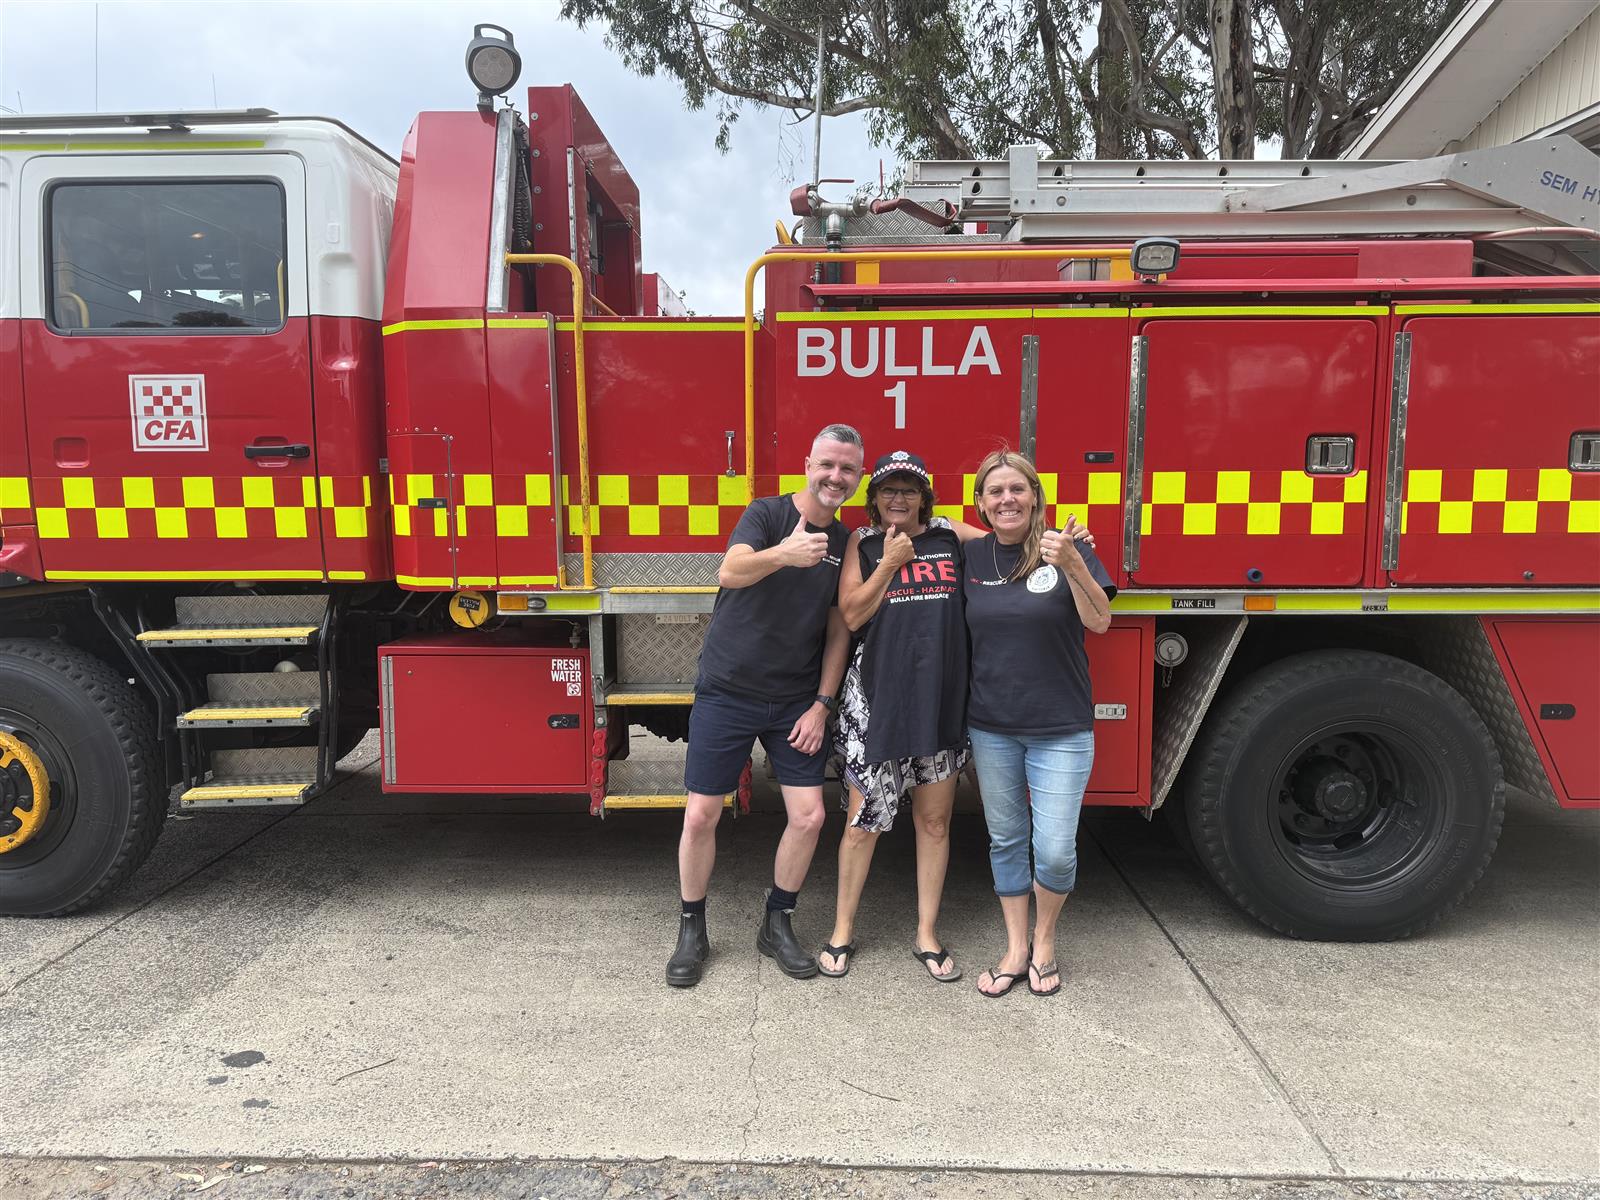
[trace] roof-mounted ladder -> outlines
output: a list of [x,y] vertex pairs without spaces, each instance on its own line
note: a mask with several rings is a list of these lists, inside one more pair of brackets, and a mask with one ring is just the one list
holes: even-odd
[[1037,146],[1012,147],[1006,160],[912,162],[903,195],[922,204],[944,200],[957,207],[961,221],[1008,224],[1008,241],[1122,240],[1150,236],[1241,238],[1452,234],[1474,235],[1539,226],[1600,232],[1600,159],[1571,137],[1558,136],[1419,160],[1380,163],[1339,160],[1207,160],[1157,161],[1069,160],[1041,157]]

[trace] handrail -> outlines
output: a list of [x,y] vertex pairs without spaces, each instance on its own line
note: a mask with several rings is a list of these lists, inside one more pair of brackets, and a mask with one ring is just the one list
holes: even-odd
[[747,270],[744,287],[745,490],[747,503],[754,501],[755,389],[755,350],[754,285],[757,274],[769,263],[785,261],[834,262],[928,261],[985,259],[1130,260],[1131,248],[1039,248],[1017,249],[1012,248],[945,250],[831,252],[824,249],[768,252],[755,260]]
[[[548,265],[565,267],[572,278],[575,394],[578,426],[580,504],[582,517],[581,539],[582,543],[583,577],[582,590],[593,590],[593,563],[586,380],[583,321],[585,304],[585,292],[582,272],[573,260],[565,256],[547,253],[508,253],[505,257],[508,265]],[[563,547],[556,546],[558,588],[571,591],[565,573]],[[553,480],[553,503],[560,504],[560,480]],[[556,397],[552,396],[551,403],[556,404]]]

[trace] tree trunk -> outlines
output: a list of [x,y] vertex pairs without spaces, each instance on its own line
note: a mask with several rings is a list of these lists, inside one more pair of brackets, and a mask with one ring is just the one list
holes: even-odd
[[1253,0],[1209,0],[1209,17],[1218,137],[1218,154],[1222,159],[1250,159],[1254,157],[1255,139],[1255,100],[1253,70]]
[[1108,4],[1102,4],[1098,27],[1098,58],[1096,64],[1096,101],[1093,111],[1096,159],[1125,159],[1133,157],[1132,130],[1127,114],[1130,106],[1132,84],[1129,47],[1120,25],[1113,17]]

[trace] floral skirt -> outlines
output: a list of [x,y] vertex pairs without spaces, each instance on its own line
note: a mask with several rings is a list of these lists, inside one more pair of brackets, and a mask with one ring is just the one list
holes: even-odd
[[[891,829],[900,807],[914,787],[939,782],[959,774],[970,760],[970,750],[965,744],[924,756],[909,757],[868,764],[865,759],[869,709],[861,678],[861,653],[859,649],[845,676],[841,693],[834,748],[842,762],[841,777],[863,795],[865,801],[850,824],[879,834]],[[847,790],[842,803],[848,812],[849,798]]]

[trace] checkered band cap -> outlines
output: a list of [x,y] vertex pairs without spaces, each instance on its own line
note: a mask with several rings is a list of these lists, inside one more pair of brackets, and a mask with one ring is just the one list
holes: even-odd
[[897,450],[881,456],[874,465],[869,481],[874,484],[895,474],[906,474],[915,476],[931,486],[931,476],[923,460],[919,457],[904,450]]

